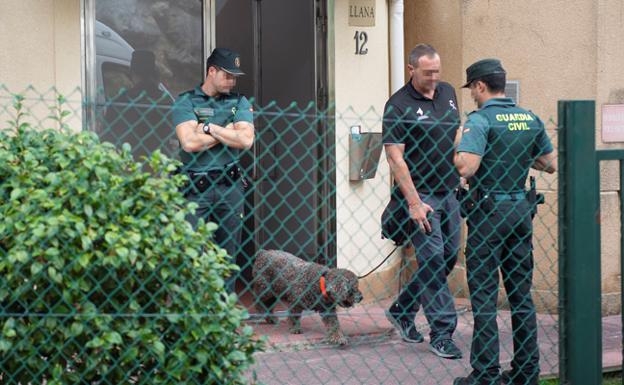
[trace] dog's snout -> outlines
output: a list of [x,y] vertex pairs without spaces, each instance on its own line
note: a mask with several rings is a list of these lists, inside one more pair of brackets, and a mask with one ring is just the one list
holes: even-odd
[[357,291],[355,294],[354,299],[355,299],[355,303],[358,303],[362,301],[363,299],[363,294],[362,296],[361,292]]

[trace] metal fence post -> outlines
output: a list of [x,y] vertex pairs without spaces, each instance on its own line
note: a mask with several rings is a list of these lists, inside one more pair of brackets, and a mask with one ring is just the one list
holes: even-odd
[[598,163],[595,146],[595,101],[558,101],[558,118],[560,129],[558,142],[559,148],[559,292],[560,312],[559,316],[560,354],[559,360],[561,384],[583,385],[590,384],[600,384],[602,380],[601,306],[600,241],[599,225],[600,211]]

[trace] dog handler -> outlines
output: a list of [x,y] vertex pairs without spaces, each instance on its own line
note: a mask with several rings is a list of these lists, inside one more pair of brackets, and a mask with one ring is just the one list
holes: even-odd
[[440,81],[441,64],[439,55],[432,46],[420,44],[411,51],[407,68],[411,76],[410,81],[390,97],[385,107],[383,125],[383,140],[388,160],[395,182],[393,196],[409,214],[418,229],[411,234],[411,241],[415,248],[419,266],[406,288],[402,290],[397,299],[385,313],[405,342],[422,342],[425,338],[415,329],[414,318],[421,303],[430,327],[430,351],[441,357],[451,359],[461,358],[462,354],[452,339],[457,323],[454,299],[448,286],[447,277],[456,263],[460,237],[460,213],[454,190],[459,184],[459,176],[453,165],[453,140],[460,121],[455,91],[451,85]]
[[[554,173],[557,166],[553,148],[540,119],[533,113],[515,106],[514,102],[505,96],[506,73],[498,59],[484,59],[469,66],[466,71],[468,88],[479,109],[469,115],[464,127],[457,130],[455,164],[462,177],[469,178],[470,194],[474,209],[468,211],[468,233],[466,255],[467,278],[474,317],[474,327],[471,351],[472,374],[454,380],[454,385],[481,385],[500,384],[501,376],[504,384],[538,385],[539,359],[535,308],[531,296],[533,265],[532,242],[532,213],[535,209],[526,197],[525,186],[529,168]],[[497,311],[496,305],[499,285],[499,268],[501,272],[511,309],[514,353],[510,370],[500,374],[498,329],[496,317]]]
[[[195,216],[188,219],[195,227],[200,219],[217,223],[218,227],[215,233],[215,242],[226,250],[230,257],[235,258],[239,248],[243,221],[243,208],[244,204],[243,185],[238,161],[242,150],[251,148],[254,140],[253,109],[246,97],[230,92],[236,84],[236,78],[244,74],[240,68],[240,55],[230,50],[223,48],[215,48],[207,60],[206,76],[203,83],[179,96],[173,107],[172,118],[181,147],[180,156],[183,163],[182,171],[188,174],[191,183],[186,192],[186,196],[189,200],[198,204]],[[233,293],[236,276],[232,275],[226,284],[228,290]]]

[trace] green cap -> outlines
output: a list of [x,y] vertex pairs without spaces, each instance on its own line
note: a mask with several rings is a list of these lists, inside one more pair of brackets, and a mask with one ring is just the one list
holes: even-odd
[[466,70],[467,82],[461,87],[464,88],[469,87],[472,82],[487,75],[496,74],[507,74],[502,65],[499,59],[483,59],[476,62],[469,66]]
[[207,60],[206,65],[208,67],[212,65],[216,66],[229,73],[235,75],[244,75],[240,68],[241,65],[240,56],[239,54],[235,52],[225,48],[215,48],[210,55]]

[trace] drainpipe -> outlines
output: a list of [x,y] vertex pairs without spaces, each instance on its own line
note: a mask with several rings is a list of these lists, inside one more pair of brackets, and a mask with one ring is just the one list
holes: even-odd
[[[393,94],[401,88],[405,84],[404,73],[404,28],[403,23],[404,7],[403,0],[389,0],[389,15],[390,63],[390,94]],[[402,278],[402,274],[399,274],[397,296],[403,286]],[[400,256],[400,272],[404,271],[404,267],[406,259]]]
[[404,7],[403,0],[390,0],[390,8],[389,10],[390,18],[390,87],[391,95],[405,84],[404,73],[404,27],[403,23]]

